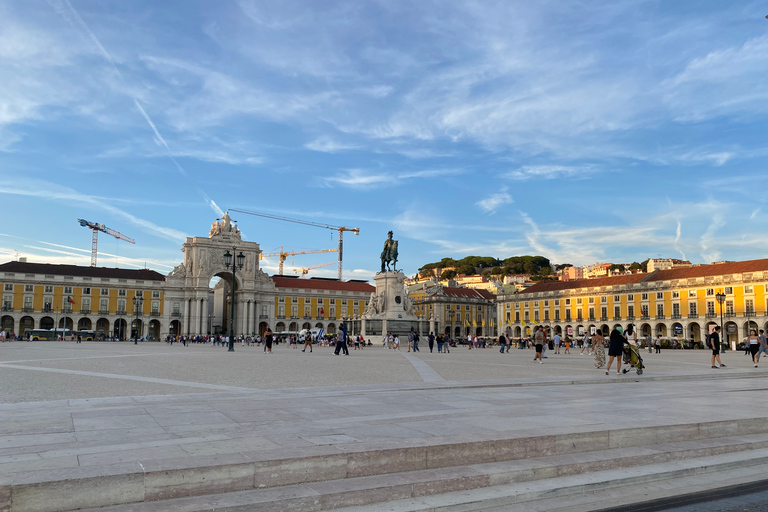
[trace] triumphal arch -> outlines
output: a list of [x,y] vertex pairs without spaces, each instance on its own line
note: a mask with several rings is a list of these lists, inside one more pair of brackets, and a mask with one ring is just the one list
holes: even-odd
[[[208,237],[188,237],[183,245],[184,260],[166,278],[165,308],[170,314],[169,331],[177,333],[204,334],[210,331],[212,326],[218,323],[224,332],[228,332],[231,291],[234,286],[236,333],[250,333],[258,331],[259,317],[272,318],[276,293],[275,282],[259,268],[260,247],[258,243],[243,240],[240,231],[226,212],[223,217],[212,224]],[[243,268],[234,272],[226,267],[224,254],[228,251],[234,255],[242,253],[245,257]],[[215,291],[210,288],[213,277],[219,277],[221,281]]]

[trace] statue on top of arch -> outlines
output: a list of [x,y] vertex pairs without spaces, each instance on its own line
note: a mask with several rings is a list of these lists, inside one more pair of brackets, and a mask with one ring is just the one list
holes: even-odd
[[221,219],[212,223],[209,233],[209,238],[214,238],[216,235],[224,238],[234,238],[241,241],[241,235],[237,225],[233,225],[230,217],[226,211]]

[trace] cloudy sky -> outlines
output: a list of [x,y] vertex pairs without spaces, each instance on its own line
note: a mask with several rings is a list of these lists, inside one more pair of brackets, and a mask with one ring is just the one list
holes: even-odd
[[[650,257],[683,257],[696,263],[768,257],[768,171],[768,22],[763,2],[605,0],[576,2],[530,1],[198,1],[0,0],[0,194],[4,221],[0,227],[0,258],[89,265],[91,232],[77,224],[77,217],[102,223],[137,240],[135,246],[100,236],[100,265],[150,268],[166,273],[179,262],[185,236],[204,236],[223,209],[241,208],[361,229],[360,236],[345,236],[345,278],[371,278],[388,229],[400,240],[401,266],[410,275],[423,264],[446,257],[540,254],[560,263],[629,262]],[[335,232],[233,213],[247,239],[269,251],[284,246],[298,250],[336,247]],[[289,269],[334,261],[334,254],[289,257]],[[335,276],[335,266],[327,266],[310,275]],[[262,262],[268,273],[277,269],[275,258]]]

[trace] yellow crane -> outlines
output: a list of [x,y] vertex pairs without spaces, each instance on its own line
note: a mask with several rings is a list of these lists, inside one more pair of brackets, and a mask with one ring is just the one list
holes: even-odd
[[301,278],[303,278],[307,275],[309,271],[315,269],[332,265],[336,262],[330,262],[328,263],[320,264],[307,267],[299,269],[294,269],[293,273],[301,273]]
[[269,254],[260,254],[260,259],[267,257],[273,257],[277,256],[279,259],[279,265],[278,274],[283,276],[283,271],[284,263],[289,255],[290,256],[308,254],[326,253],[331,252],[335,252],[339,249],[328,249],[312,250],[289,252],[285,252],[281,245],[279,253]]
[[342,281],[342,267],[343,245],[343,232],[348,231],[352,232],[356,235],[359,235],[361,229],[357,228],[349,228],[341,226],[336,226],[324,224],[306,220],[296,219],[270,214],[241,209],[231,209],[228,210],[231,211],[278,220],[296,223],[323,228],[333,230],[338,232],[338,280]]

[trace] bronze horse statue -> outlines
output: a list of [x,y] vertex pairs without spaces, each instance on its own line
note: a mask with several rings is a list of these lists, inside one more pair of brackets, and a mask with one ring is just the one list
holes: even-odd
[[385,241],[384,248],[381,254],[381,272],[389,271],[390,270],[389,266],[390,262],[392,263],[392,268],[391,270],[396,271],[396,266],[398,254],[398,240],[392,240],[393,232],[389,231],[387,240]]

